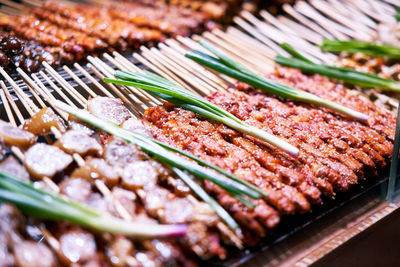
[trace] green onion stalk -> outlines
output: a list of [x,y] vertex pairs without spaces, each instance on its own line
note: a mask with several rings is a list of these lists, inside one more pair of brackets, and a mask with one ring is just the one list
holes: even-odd
[[394,16],[397,21],[400,22],[400,7],[398,6],[396,6],[395,9],[396,12]]
[[117,71],[115,75],[117,79],[105,78],[105,81],[108,82],[140,88],[156,96],[176,105],[192,111],[200,115],[210,119],[224,124],[240,132],[257,138],[281,149],[285,151],[292,156],[297,157],[299,151],[296,147],[277,137],[253,126],[247,124],[235,116],[216,105],[176,84],[169,81],[153,73],[146,71],[142,73],[137,72],[133,73],[125,71]]
[[[86,111],[72,107],[60,101],[55,101],[54,106],[89,124],[94,126],[112,135],[120,138],[128,142],[136,145],[162,163],[170,167],[191,189],[194,193],[213,208],[218,215],[228,226],[239,234],[240,230],[238,225],[230,215],[195,182],[192,179],[187,173],[189,173],[202,180],[209,180],[222,188],[232,195],[237,197],[240,201],[246,196],[253,199],[258,199],[261,197],[268,197],[268,194],[251,184],[213,165],[185,152],[140,134],[124,129],[117,125],[102,120],[90,114]],[[200,164],[195,163],[175,154],[174,152],[186,156]],[[245,200],[243,202],[249,206],[253,206]]]
[[319,46],[323,51],[330,52],[347,52],[353,54],[360,52],[364,54],[379,57],[385,57],[393,59],[400,59],[400,47],[393,46],[389,45],[380,45],[368,42],[353,40],[347,41],[324,39],[322,45]]
[[103,214],[85,205],[67,199],[67,198],[57,195],[35,188],[32,183],[23,181],[11,174],[0,170],[0,200],[6,202],[13,204],[19,208],[25,214],[48,220],[68,221],[99,232],[106,232],[114,234],[121,234],[140,239],[147,238],[180,236],[186,234],[187,225],[170,225],[148,224],[132,222],[120,219],[107,214]]
[[319,97],[315,95],[289,86],[264,77],[253,72],[244,66],[230,58],[224,53],[203,39],[200,39],[200,44],[215,55],[218,57],[210,56],[200,51],[196,50],[185,54],[187,57],[202,65],[214,70],[246,83],[254,87],[275,95],[287,98],[328,108],[357,120],[364,122],[368,121],[368,116],[364,114],[331,101]]
[[379,77],[379,76],[368,73],[361,72],[347,68],[344,68],[315,63],[307,59],[302,56],[297,52],[291,47],[286,44],[281,46],[295,57],[291,58],[279,55],[275,57],[275,62],[281,65],[299,69],[306,72],[312,73],[316,73],[332,78],[343,81],[347,83],[364,87],[371,88],[378,88],[383,90],[387,90],[396,92],[400,92],[400,83],[395,81]]

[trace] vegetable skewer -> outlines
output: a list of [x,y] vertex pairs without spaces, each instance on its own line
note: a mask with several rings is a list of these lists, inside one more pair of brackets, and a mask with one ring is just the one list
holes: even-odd
[[364,114],[331,101],[319,97],[313,94],[285,85],[262,76],[255,73],[228,57],[226,54],[219,50],[203,39],[201,39],[199,43],[219,58],[210,56],[195,49],[193,52],[186,53],[186,57],[190,58],[200,64],[219,72],[246,83],[254,87],[279,96],[304,102],[329,108],[340,113],[351,117],[357,120],[364,122],[368,121],[368,116]]

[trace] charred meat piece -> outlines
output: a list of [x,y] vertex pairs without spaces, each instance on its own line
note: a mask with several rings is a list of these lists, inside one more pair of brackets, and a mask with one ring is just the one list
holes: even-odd
[[[368,126],[376,131],[390,141],[393,142],[396,120],[391,112],[376,105],[370,100],[364,97],[362,97],[355,91],[347,89],[341,85],[332,82],[328,79],[319,75],[314,75],[309,77],[301,73],[299,70],[287,68],[277,68],[274,73],[270,73],[269,77],[283,83],[294,86],[299,89],[315,94],[323,98],[339,103],[363,113],[369,115]],[[326,109],[326,112],[334,114],[336,113]]]
[[54,127],[63,133],[66,129],[66,128],[61,118],[57,115],[54,112],[51,108],[45,107],[38,112],[33,116],[24,122],[23,129],[32,133],[36,135],[43,135],[51,133],[51,127]]
[[118,267],[129,266],[132,260],[133,256],[134,249],[134,245],[130,240],[123,236],[116,236],[107,248],[107,252],[106,253],[109,259],[109,260],[112,264],[112,266]]
[[129,118],[129,119],[125,121],[122,123],[122,127],[127,130],[137,133],[150,137],[152,137],[150,132],[143,123],[143,121],[138,119],[133,118]]
[[170,196],[169,195],[169,191],[163,188],[159,187],[154,187],[153,189],[147,192],[146,193],[145,198],[142,200],[147,213],[149,213],[151,216],[156,217],[164,215],[164,213],[163,209]]
[[78,263],[83,264],[97,257],[96,252],[97,246],[93,235],[87,232],[80,230],[73,230],[62,234],[59,239],[60,243],[60,251],[62,255],[62,260],[67,264],[71,264]]
[[[173,144],[184,150],[189,149],[195,155],[212,162],[218,166],[227,170],[268,192],[269,197],[266,201],[277,208],[281,213],[292,213],[297,209],[302,212],[309,210],[310,206],[304,196],[293,187],[284,185],[275,174],[261,167],[259,163],[246,151],[226,141],[216,130],[217,127],[206,121],[198,119],[192,112],[180,109],[175,109],[168,113],[164,108],[156,107],[146,111],[146,118],[159,127],[164,131],[163,135],[168,135],[172,140]],[[186,132],[191,133],[190,135],[184,133]]]
[[194,208],[192,204],[188,199],[184,198],[176,198],[166,203],[165,204],[165,208],[164,223],[171,224],[177,224],[190,222],[194,219],[193,218],[195,212]]
[[66,168],[67,166],[71,164],[73,160],[71,156],[67,154],[58,148],[57,147],[41,143],[38,143],[30,148],[25,154],[24,164],[27,169],[32,176],[38,179],[45,177],[53,177],[56,173],[60,172]]
[[90,158],[85,161],[85,165],[81,166],[73,171],[71,175],[73,177],[81,178],[85,178],[86,180],[91,181],[97,179],[101,179],[105,180],[107,184],[112,186],[117,184],[119,180],[119,175],[116,169],[107,163],[104,159],[100,158]]
[[24,218],[17,208],[9,204],[1,203],[0,206],[0,240],[2,241],[0,244],[3,244],[7,246],[11,249],[13,244],[19,243],[21,241],[21,237],[19,233],[19,229],[23,227]]
[[86,179],[78,178],[66,178],[60,185],[60,193],[65,195],[69,198],[75,201],[80,202],[84,202],[88,200],[92,192],[91,185]]
[[6,144],[10,146],[16,146],[23,149],[26,149],[31,146],[36,142],[37,138],[35,135],[27,131],[21,129],[3,121],[0,121],[0,135],[3,139],[5,143]]
[[126,120],[132,116],[129,113],[129,112],[120,99],[111,98],[105,97],[96,97],[90,100],[89,99],[87,106],[87,110],[93,115],[101,119],[120,125]]
[[218,255],[222,259],[226,258],[228,252],[224,248],[220,246],[217,235],[213,234],[210,235],[207,231],[204,224],[194,223],[189,226],[185,241],[188,246],[194,248],[196,254],[201,255],[205,259],[210,259],[214,254]]
[[105,159],[110,165],[124,167],[131,163],[148,159],[148,156],[136,146],[132,144],[128,144],[122,140],[114,138],[110,138],[105,146],[104,157]]
[[4,68],[9,69],[13,69],[16,65],[27,72],[35,72],[39,69],[41,61],[46,60],[50,64],[54,64],[56,60],[52,54],[44,48],[40,46],[37,42],[24,40],[13,35],[13,33],[0,32],[0,65]]
[[89,154],[102,154],[102,148],[95,138],[89,136],[81,131],[71,130],[68,131],[59,138],[55,144],[57,146],[64,151],[70,154],[78,153],[82,156]]
[[132,191],[126,190],[117,186],[115,186],[112,190],[112,195],[114,199],[119,201],[123,208],[127,211],[129,215],[133,217],[136,213],[136,203],[135,205],[136,195]]
[[139,161],[128,164],[123,170],[121,175],[122,183],[125,187],[129,189],[150,188],[154,187],[155,183],[156,185],[160,174],[160,166],[157,162],[150,160],[147,161]]
[[14,248],[15,258],[17,266],[23,267],[27,266],[38,267],[55,267],[57,264],[56,258],[51,250],[47,246],[42,243],[38,243],[33,241],[23,241],[15,245]]
[[8,246],[5,244],[0,235],[0,258],[1,266],[7,267],[16,266],[14,256],[9,250]]
[[28,181],[30,177],[29,174],[22,164],[12,156],[10,156],[0,163],[0,169],[8,173],[12,174],[16,177]]

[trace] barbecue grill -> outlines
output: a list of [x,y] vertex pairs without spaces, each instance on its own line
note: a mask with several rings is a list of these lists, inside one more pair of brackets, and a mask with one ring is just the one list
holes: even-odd
[[[44,107],[56,99],[68,102],[81,108],[89,97],[104,96],[121,98],[133,115],[140,116],[150,107],[162,104],[163,100],[153,96],[143,90],[130,91],[126,87],[104,83],[104,77],[112,77],[116,69],[132,71],[150,70],[200,95],[205,96],[234,85],[236,81],[232,78],[209,71],[185,58],[184,54],[187,50],[198,49],[205,50],[195,41],[204,38],[236,60],[256,73],[263,74],[273,70],[276,54],[289,55],[278,44],[285,42],[297,48],[299,52],[318,63],[334,64],[340,60],[337,54],[321,52],[316,46],[320,44],[323,38],[354,39],[369,41],[375,41],[379,39],[378,25],[393,23],[396,1],[354,1],[328,1],[317,0],[308,2],[298,1],[292,5],[284,4],[280,15],[273,15],[264,9],[254,14],[245,9],[232,19],[232,23],[213,30],[195,34],[189,37],[175,36],[168,39],[151,48],[142,45],[139,50],[126,52],[109,51],[99,55],[88,55],[86,59],[68,66],[52,66],[43,61],[40,72],[28,73],[19,68],[12,70],[0,69],[2,77],[0,96],[2,101],[1,118],[18,125],[34,114],[36,109]],[[292,264],[298,266],[306,266],[316,262],[345,242],[360,234],[378,221],[396,211],[398,206],[393,189],[398,171],[387,166],[384,170],[380,170],[378,177],[362,181],[345,192],[337,193],[333,199],[324,199],[324,205],[312,207],[312,212],[301,215],[283,216],[281,223],[256,246],[240,251],[232,248],[227,259],[221,260],[212,259],[201,263],[219,266],[238,266],[243,264],[276,265],[277,261],[282,264]],[[397,115],[398,101],[394,96],[377,90],[365,90],[356,86],[353,91],[355,95],[373,99],[377,105]],[[42,2],[30,2],[16,3],[9,1],[2,1],[1,12],[14,15],[23,14],[26,7],[41,6]],[[317,232],[338,216],[345,216],[347,220],[330,223],[328,229],[322,234]],[[392,203],[384,202],[390,175],[389,197]],[[289,247],[293,254],[283,251]],[[310,240],[305,240],[311,235],[315,237]],[[399,141],[396,136],[394,148]],[[341,228],[345,224],[349,225],[345,229]]]

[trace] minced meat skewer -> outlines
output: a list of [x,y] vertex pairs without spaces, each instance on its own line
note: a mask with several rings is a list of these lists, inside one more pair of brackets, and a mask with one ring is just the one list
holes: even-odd
[[[128,46],[132,48],[137,48],[142,44],[159,42],[164,40],[165,38],[162,33],[158,30],[140,27],[123,20],[110,18],[107,13],[102,12],[103,9],[95,7],[88,7],[86,6],[84,11],[80,13],[73,11],[76,15],[76,17],[71,16],[74,13],[69,13],[70,17],[66,18],[48,11],[40,10],[33,10],[34,14],[41,19],[47,20],[63,28],[71,28],[72,30],[85,36],[89,39],[95,37],[100,38],[103,42],[107,43],[109,47],[122,51],[126,50]],[[98,46],[100,50],[102,48]]]
[[[224,107],[232,107],[229,111],[233,112],[233,108],[238,109],[243,119],[251,120],[252,122],[269,127],[269,125],[279,125],[279,127],[273,126],[272,130],[277,134],[284,134],[284,137],[295,142],[299,138],[319,149],[325,157],[339,162],[343,164],[360,177],[363,177],[363,165],[347,151],[343,152],[336,147],[330,148],[329,144],[325,143],[327,138],[328,131],[324,131],[324,126],[329,129],[329,126],[324,122],[318,125],[318,121],[311,116],[311,114],[307,116],[308,109],[300,109],[300,111],[296,111],[296,108],[292,108],[285,104],[280,102],[273,98],[263,97],[263,95],[247,96],[241,93],[232,91],[231,93],[217,93],[210,97],[217,103]],[[244,116],[246,110],[250,110],[246,100],[257,105],[257,109]],[[278,109],[281,114],[285,113],[285,117],[278,119],[279,115],[276,111]],[[296,137],[294,140],[291,136]],[[236,103],[235,107],[232,104]],[[308,137],[304,138],[305,134]],[[330,139],[334,141],[338,140]],[[364,156],[369,157],[365,154]]]
[[[275,72],[269,75],[268,77],[275,80],[295,87],[301,90],[315,94],[323,98],[339,103],[363,113],[369,115],[368,126],[376,131],[393,143],[396,121],[395,116],[389,111],[379,107],[370,100],[365,97],[360,96],[359,93],[348,89],[339,84],[335,84],[328,79],[319,75],[307,76],[303,74],[298,69],[280,68],[276,68]],[[326,112],[333,113],[327,109]]]
[[[204,206],[201,202],[193,202],[188,200],[189,195],[187,194],[183,197],[179,197],[172,192],[164,188],[165,182],[171,178],[171,172],[166,168],[157,162],[151,159],[135,146],[110,137],[106,142],[104,150],[104,158],[106,162],[101,158],[88,158],[83,165],[73,171],[70,178],[63,181],[61,187],[61,191],[73,198],[89,201],[90,197],[90,190],[86,181],[90,183],[98,179],[104,179],[108,185],[114,189],[119,184],[128,191],[121,189],[114,192],[137,192],[144,206],[143,207],[147,213],[163,223],[186,223],[190,224],[195,223],[200,223],[206,225],[203,233],[194,232],[190,235],[202,234],[205,238],[201,245],[202,254],[197,255],[202,258],[207,258],[215,256],[224,257],[226,253],[224,248],[219,243],[219,239],[208,227],[213,228],[219,220],[208,206]],[[124,113],[123,109],[115,99],[107,98],[93,98],[90,103],[95,106],[97,116],[102,116],[101,113],[114,114],[119,118]],[[213,246],[209,246],[208,239],[213,242]],[[193,240],[193,237],[189,236],[185,240]],[[75,194],[80,187],[81,194]],[[192,244],[198,248],[201,244]],[[114,120],[109,115],[107,119]],[[67,131],[64,136],[71,132]],[[131,210],[128,205],[127,210]],[[121,198],[120,203],[124,202]],[[212,252],[209,248],[213,248]]]
[[5,122],[0,120],[0,136],[5,144],[9,146],[15,146],[24,149],[26,149],[35,144],[37,140],[37,136],[29,132]]
[[[339,188],[347,189],[352,184],[357,183],[357,177],[356,172],[361,165],[355,162],[355,166],[352,161],[344,161],[336,151],[328,146],[319,138],[301,130],[289,126],[291,122],[284,117],[273,112],[270,115],[266,108],[262,108],[257,112],[262,112],[264,114],[262,122],[254,118],[249,113],[245,114],[248,109],[248,104],[242,99],[247,97],[243,94],[240,102],[231,95],[230,94],[231,99],[227,98],[218,98],[214,101],[223,107],[228,107],[228,111],[251,124],[259,128],[271,131],[276,135],[286,138],[291,143],[300,149],[300,154],[298,158],[303,161],[310,160],[311,157],[318,162],[323,165],[338,173],[337,177],[333,178],[330,182],[334,182]],[[229,104],[235,101],[235,107]],[[237,105],[242,106],[237,109],[235,109]],[[278,109],[270,109],[275,111]]]
[[[279,109],[281,113],[293,116],[297,119],[296,115],[305,116],[305,113],[311,114],[307,118],[300,120],[299,117],[299,122],[309,123],[310,127],[315,127],[312,125],[318,125],[318,129],[323,133],[314,130],[314,134],[320,134],[323,139],[332,138],[331,140],[340,139],[354,148],[360,148],[363,144],[367,144],[375,149],[382,157],[390,158],[393,144],[384,137],[371,128],[360,123],[349,120],[344,120],[326,112],[320,109],[313,108],[308,106],[295,106],[291,103],[284,103],[275,98],[273,98],[242,83],[238,83],[235,89],[246,92],[250,96],[249,101],[256,101],[252,104],[260,103],[256,105],[267,107],[271,105],[278,105]],[[258,116],[258,112],[253,112]],[[258,119],[262,119],[262,113],[261,117]]]
[[[227,169],[238,176],[256,185],[266,191],[269,195],[267,202],[274,206],[282,213],[291,213],[296,209],[303,212],[309,210],[309,204],[302,194],[292,187],[288,185],[283,184],[277,176],[271,172],[261,167],[248,152],[224,140],[213,128],[222,127],[222,125],[214,126],[207,121],[202,121],[196,118],[194,113],[180,109],[176,109],[170,112],[163,108],[155,107],[147,110],[145,117],[157,126],[163,129],[173,140],[177,140],[180,148],[184,150],[188,147],[192,149],[191,153],[204,159],[212,162],[222,168]],[[191,133],[185,136],[184,132]]]
[[[146,192],[144,197],[148,203],[154,203],[157,207],[155,211],[146,205],[142,207],[138,202],[134,192],[117,187],[115,183],[111,191],[114,198],[118,200],[134,219],[137,217],[136,213],[144,210],[149,213],[156,212],[154,215],[159,221],[166,223],[189,223],[205,225],[190,233],[183,245],[196,249],[199,257],[206,258],[218,256],[222,258],[226,256],[226,250],[220,244],[218,231],[209,231],[214,227],[213,224],[219,220],[211,209],[205,206],[201,209],[199,209],[202,204],[199,201],[196,205],[185,197],[177,197],[171,192],[155,184],[146,187],[149,193]],[[109,201],[102,200],[103,198],[93,191],[92,184],[96,179],[100,179],[103,177],[91,177],[77,178],[65,178],[61,180],[60,187],[61,193],[76,201],[86,203],[105,212],[118,216],[114,207],[107,205],[103,205]],[[85,236],[91,236],[91,234],[79,234],[79,232],[72,232],[67,234],[68,230],[60,236],[60,247],[61,251],[56,254],[63,257],[61,257],[62,262],[70,264],[73,263],[98,262],[96,249],[96,245],[88,246],[94,242],[88,240],[82,243],[82,241],[86,240]],[[180,265],[182,260],[190,262],[191,261],[185,258],[178,243],[174,244],[175,241],[160,241],[159,245],[152,248],[149,252],[154,260],[161,264],[172,261],[176,264]],[[59,148],[45,144],[38,144],[30,148],[25,155],[25,164],[28,166],[34,166],[35,169],[31,168],[30,172],[37,177],[38,166],[31,162],[34,155],[42,162],[43,158],[32,151],[38,147],[47,150],[46,158],[51,158],[56,161],[63,152],[49,149],[52,148],[58,149]],[[155,198],[150,195],[154,188],[155,191],[160,190],[165,193],[168,197],[164,199]],[[161,168],[161,165],[145,157],[144,159],[150,163],[152,168]],[[202,235],[204,238],[201,243],[197,243],[197,235]],[[161,252],[172,249],[174,252],[169,256]],[[47,173],[41,172],[41,176],[45,175],[50,178],[53,175],[46,170]],[[49,161],[44,160],[48,167],[53,167]],[[66,167],[56,166],[58,172]],[[76,241],[81,245],[78,246],[70,246]],[[148,249],[153,246],[149,244],[143,248]],[[161,243],[164,248],[162,251],[157,252],[161,247]],[[24,254],[20,254],[18,259],[21,260]],[[98,195],[97,200],[94,199],[95,195]],[[68,134],[71,131],[67,131],[64,135]],[[206,218],[212,221],[205,221]],[[205,242],[208,238],[210,242]]]
[[73,159],[70,155],[67,154],[57,147],[42,143],[37,143],[26,151],[24,161],[25,166],[32,176],[38,179],[45,177],[51,178],[57,173],[62,171],[72,163]]

